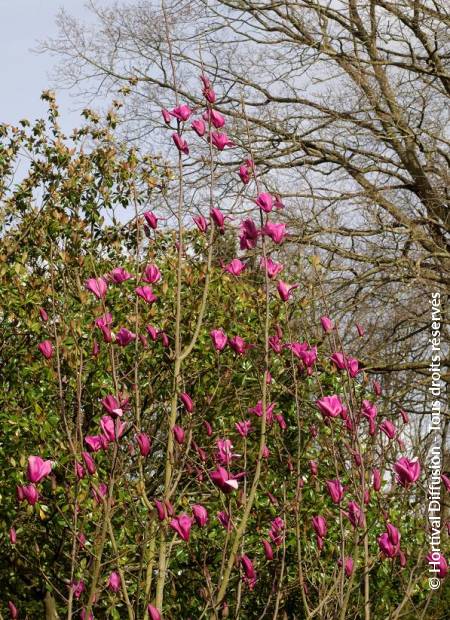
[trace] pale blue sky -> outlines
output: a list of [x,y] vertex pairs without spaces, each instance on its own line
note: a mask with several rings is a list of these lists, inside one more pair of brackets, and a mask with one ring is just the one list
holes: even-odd
[[[88,19],[89,15],[84,0],[0,0],[0,121],[14,124],[22,118],[34,119],[45,114],[45,105],[40,100],[41,91],[51,86],[50,72],[56,60],[47,54],[36,54],[31,51],[39,41],[56,34],[55,15],[59,7],[63,6],[73,15]],[[79,124],[79,114],[75,111],[76,105],[66,91],[57,91],[57,99],[61,108],[61,124],[64,131],[68,131]]]

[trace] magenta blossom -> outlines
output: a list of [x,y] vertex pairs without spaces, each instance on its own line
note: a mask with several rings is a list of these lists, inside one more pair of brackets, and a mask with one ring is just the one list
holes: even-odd
[[269,193],[263,192],[258,195],[256,200],[256,204],[260,207],[261,210],[267,213],[271,212],[273,208],[273,201],[272,197]]
[[169,524],[172,529],[177,532],[181,539],[185,541],[189,541],[190,533],[192,526],[193,522],[193,518],[184,513],[179,516],[171,520]]
[[445,487],[447,492],[450,493],[450,479],[447,475],[443,474],[441,475],[441,479]]
[[100,401],[105,410],[111,415],[122,416],[124,411],[128,410],[130,408],[129,399],[128,397],[125,397],[121,394],[119,394],[119,401],[114,395],[108,395]]
[[326,316],[322,316],[320,319],[322,327],[324,332],[327,333],[331,332],[334,328],[333,322],[332,322],[330,318]]
[[204,233],[207,231],[208,227],[208,222],[204,216],[200,215],[201,216],[193,216],[193,220],[197,227],[200,232]]
[[317,536],[322,539],[326,537],[327,531],[327,524],[325,518],[320,515],[318,515],[312,518],[312,526],[315,531]]
[[50,340],[45,340],[39,344],[38,348],[41,353],[46,359],[50,359],[53,355],[54,351],[53,346]]
[[197,524],[201,527],[205,526],[208,520],[208,513],[205,507],[199,504],[194,504],[192,507],[192,512],[195,520]]
[[397,482],[403,487],[407,488],[417,481],[420,475],[421,469],[420,463],[418,460],[414,461],[410,461],[407,457],[401,457],[394,465],[394,470],[397,475]]
[[96,468],[94,460],[88,452],[84,451],[82,453],[82,457],[85,464],[87,470],[90,475],[91,475],[95,474],[96,470]]
[[210,136],[212,144],[219,150],[222,151],[228,146],[232,148],[235,144],[231,141],[226,133],[215,132],[211,132]]
[[77,581],[73,581],[71,585],[73,595],[77,600],[81,597],[82,593],[85,591],[85,584],[83,580],[79,580]]
[[348,504],[348,509],[347,513],[345,513],[350,522],[355,528],[364,526],[364,516],[360,507],[356,502],[350,501]]
[[114,283],[119,284],[131,278],[132,278],[132,276],[127,270],[122,267],[118,267],[114,269],[109,273],[109,276]]
[[32,484],[25,486],[17,486],[16,491],[17,498],[19,502],[25,501],[29,504],[33,506],[35,505],[39,498],[39,493],[34,484]]
[[238,336],[234,336],[228,340],[228,345],[239,355],[244,355],[248,349],[252,348],[253,345],[247,344],[242,337]]
[[281,280],[279,280],[277,284],[277,289],[280,297],[283,302],[287,302],[290,297],[292,293],[292,291],[299,287],[299,284],[288,285],[288,284]]
[[103,449],[107,449],[109,443],[106,437],[102,435],[96,435],[92,436],[86,436],[84,440],[85,442],[92,451],[95,452],[99,451]]
[[222,234],[224,230],[225,217],[221,210],[215,207],[211,209],[210,214],[211,217],[214,223]]
[[277,517],[271,522],[271,526],[269,532],[269,537],[277,547],[281,546],[283,539],[283,534],[285,527],[285,523],[281,517]]
[[48,314],[44,308],[42,307],[39,308],[39,313],[40,317],[43,322],[47,322],[49,318],[48,315]]
[[180,399],[182,402],[185,408],[188,413],[192,413],[194,411],[195,407],[194,401],[192,399],[188,393],[184,392],[183,391],[180,395]]
[[210,336],[213,342],[214,347],[216,351],[221,351],[225,348],[228,339],[226,335],[222,329],[215,329],[210,332]]
[[141,287],[137,287],[135,290],[136,294],[143,299],[146,303],[151,304],[157,300],[157,298],[153,293],[151,287],[147,286],[143,286]]
[[[273,414],[274,410],[277,405],[276,403],[270,403],[266,405],[266,418],[268,423],[272,425],[273,419]],[[262,417],[263,413],[263,404],[261,399],[253,408],[248,408],[248,413],[252,413],[258,416],[258,417]]]
[[247,250],[255,248],[259,234],[259,232],[255,224],[250,218],[241,222],[240,227],[240,250]]
[[108,492],[108,488],[106,484],[104,483],[100,483],[97,488],[95,487],[92,488],[92,494],[96,503],[99,504],[106,498]]
[[241,564],[244,571],[245,580],[251,591],[256,583],[256,572],[254,568],[253,563],[248,556],[244,554],[241,557]]
[[157,228],[158,218],[152,211],[147,211],[143,213],[146,222],[149,227],[155,230]]
[[171,117],[170,113],[167,109],[163,108],[161,111],[161,113],[163,117],[165,123],[169,125],[171,121]]
[[143,457],[147,457],[150,453],[151,449],[151,440],[149,436],[145,433],[140,433],[136,435],[136,439],[139,447],[140,453]]
[[117,332],[116,337],[116,342],[121,346],[126,346],[130,343],[136,339],[136,335],[132,332],[126,328],[123,327]]
[[329,417],[334,418],[340,415],[342,411],[343,407],[342,403],[337,395],[333,395],[331,396],[326,396],[316,401],[316,405],[323,415],[325,417]]
[[186,104],[181,104],[170,111],[171,116],[172,116],[181,122],[188,120],[192,113],[192,112],[188,105]]
[[52,460],[44,460],[38,456],[29,456],[28,461],[27,474],[27,478],[29,482],[33,483],[37,483],[50,474],[53,464]]
[[251,421],[249,420],[245,420],[247,421],[242,421],[235,423],[235,427],[238,433],[243,437],[247,437],[251,429]]
[[9,533],[9,538],[11,545],[15,545],[17,541],[17,536],[16,531],[14,528],[10,528]]
[[125,430],[125,424],[119,421],[118,419],[114,420],[111,416],[106,415],[101,418],[100,422],[100,426],[102,430],[103,435],[107,438],[108,441],[113,442],[117,439],[119,439],[123,434]]
[[359,336],[362,337],[365,335],[365,331],[364,327],[359,324],[355,324],[355,326],[357,330]]
[[344,562],[343,563],[341,557],[338,561],[338,566],[342,567],[343,566],[344,567],[344,571],[346,576],[349,577],[352,575],[354,567],[354,563],[352,557],[348,556],[344,558]]
[[157,608],[150,604],[147,606],[147,610],[149,617],[150,620],[161,620],[161,615]]
[[343,498],[344,494],[344,488],[339,480],[335,478],[335,480],[326,481],[326,485],[331,498],[334,503],[339,504]]
[[240,260],[236,258],[229,263],[225,265],[223,265],[223,270],[232,275],[237,277],[238,276],[245,270],[246,266],[247,265]]
[[203,120],[199,119],[193,121],[191,125],[192,129],[196,132],[199,137],[203,137],[205,135],[206,131],[206,126]]
[[381,487],[382,478],[381,477],[381,473],[379,469],[374,468],[372,472],[373,478],[373,488],[376,492],[380,491]]
[[437,552],[432,552],[434,553],[430,553],[425,557],[430,567],[430,572],[436,573],[440,579],[444,579],[448,573],[448,565],[446,559],[442,554]]
[[241,180],[245,185],[249,183],[251,178],[251,172],[247,166],[245,165],[241,165],[238,173],[241,179]]
[[392,422],[388,420],[384,420],[380,425],[379,428],[390,440],[394,439],[397,433],[397,430]]
[[156,283],[157,282],[161,279],[161,275],[160,271],[156,265],[150,264],[145,267],[144,274],[142,279],[146,282],[152,284]]
[[226,494],[232,492],[233,490],[237,490],[238,486],[237,476],[234,476],[228,472],[224,467],[218,466],[217,469],[211,472],[210,475],[213,484]]
[[225,511],[220,511],[222,512],[217,513],[217,517],[222,526],[228,531],[232,531],[232,524],[229,513]]
[[274,556],[273,550],[269,541],[263,538],[262,543],[266,560],[270,561],[273,560]]
[[12,620],[16,620],[19,616],[18,615],[18,611],[16,607],[11,600],[8,603],[8,607],[10,615],[10,617]]
[[225,117],[217,111],[211,109],[207,109],[202,115],[204,120],[211,123],[216,129],[222,128],[225,124]]
[[284,267],[281,263],[277,263],[273,261],[269,258],[265,259],[264,257],[261,257],[260,264],[262,269],[266,269],[269,279],[273,279],[282,271]]
[[400,414],[401,416],[404,424],[408,424],[409,422],[409,417],[406,411],[402,410],[401,409]]
[[179,445],[183,444],[185,439],[185,432],[183,428],[178,425],[175,425],[172,430],[175,440]]
[[284,223],[278,223],[268,222],[263,229],[263,233],[271,238],[273,242],[277,244],[281,244],[284,240],[286,235],[286,227]]
[[96,278],[89,278],[85,283],[85,287],[91,292],[99,299],[101,299],[105,297],[107,290],[107,284],[106,280],[102,277]]
[[172,138],[174,143],[180,152],[184,153],[186,155],[190,154],[189,153],[189,147],[185,139],[176,132],[172,133]]
[[233,446],[232,442],[228,439],[216,439],[217,450],[216,455],[216,459],[220,464],[229,465],[233,458],[239,457],[239,455],[233,453]]
[[119,573],[115,571],[113,571],[110,575],[108,581],[107,586],[109,590],[115,593],[116,593],[120,590],[121,586],[121,579]]

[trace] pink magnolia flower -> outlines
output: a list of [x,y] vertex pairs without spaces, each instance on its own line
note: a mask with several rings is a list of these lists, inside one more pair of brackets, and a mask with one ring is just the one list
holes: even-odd
[[157,282],[161,279],[161,273],[157,266],[152,264],[146,266],[145,271],[144,269],[143,281],[153,284]]
[[102,435],[95,435],[93,436],[86,436],[84,440],[87,445],[94,452],[96,452],[103,449],[107,449],[109,443],[106,437]]
[[115,593],[116,593],[120,590],[121,586],[121,579],[119,573],[115,571],[113,571],[110,575],[108,581],[107,586],[109,590]]
[[95,462],[91,455],[88,452],[84,451],[82,453],[82,457],[85,464],[87,470],[90,475],[91,475],[95,474],[96,470]]
[[381,473],[379,469],[374,468],[372,472],[373,478],[373,488],[376,492],[380,491],[381,487],[382,478],[381,477]]
[[420,475],[421,469],[420,463],[418,460],[414,461],[410,461],[407,457],[401,457],[394,465],[394,470],[397,475],[397,482],[403,487],[407,488],[417,481]]
[[281,517],[277,517],[271,522],[271,526],[269,532],[269,537],[278,548],[282,544],[283,540],[283,534],[285,527],[285,523]]
[[154,502],[157,511],[158,517],[160,521],[164,521],[166,517],[166,509],[165,505],[162,501],[155,499]]
[[216,351],[221,351],[225,348],[228,339],[226,335],[222,329],[215,329],[210,332],[210,336],[213,342],[214,347]]
[[208,437],[211,437],[213,432],[211,424],[206,420],[203,423],[206,433]]
[[205,526],[208,520],[208,513],[205,507],[199,504],[195,504],[192,506],[192,510],[194,518],[197,524],[201,527]]
[[255,248],[259,234],[259,232],[254,222],[250,219],[246,219],[240,223],[240,250],[247,250]]
[[182,402],[185,408],[188,413],[192,413],[194,411],[195,407],[194,401],[192,399],[188,393],[184,392],[183,391],[180,395],[180,399]]
[[240,421],[236,423],[235,422],[235,427],[238,433],[243,437],[247,437],[251,429],[251,423],[250,419],[245,421]]
[[81,612],[80,616],[81,620],[94,620],[94,616],[92,612],[90,612],[88,618],[86,615],[86,611],[84,608]]
[[380,430],[390,439],[394,439],[397,433],[397,430],[392,422],[388,420],[384,420],[379,426]]
[[192,517],[188,516],[188,515],[184,513],[179,516],[171,520],[169,524],[172,529],[177,532],[181,539],[185,541],[189,541],[191,526],[192,528],[193,521]]
[[238,488],[238,482],[235,476],[229,473],[224,467],[218,466],[216,470],[212,471],[210,474],[211,479],[214,485],[218,487],[221,491],[227,494]]
[[141,287],[137,287],[135,290],[136,294],[143,299],[146,303],[151,304],[157,300],[157,298],[153,293],[151,287],[147,286],[143,286]]
[[208,227],[208,222],[205,217],[200,215],[201,216],[193,216],[193,218],[192,218],[200,232],[204,233],[207,231]]
[[172,139],[178,150],[186,155],[190,154],[189,153],[189,147],[185,139],[176,132],[175,131],[172,135]]
[[217,447],[216,458],[217,462],[221,464],[229,465],[231,463],[232,459],[238,457],[239,455],[233,453],[233,446],[232,442],[228,439],[217,439],[216,442]]
[[429,565],[434,567],[429,571],[436,573],[440,579],[444,579],[448,573],[448,565],[446,559],[442,554],[437,552],[427,554],[426,559]]
[[365,335],[365,331],[364,327],[359,324],[355,324],[355,326],[357,330],[359,336],[362,337]]
[[213,221],[221,233],[223,233],[224,229],[225,217],[221,210],[216,207],[211,209],[210,214],[211,217]]
[[85,283],[85,287],[91,292],[99,299],[101,299],[105,297],[107,290],[107,283],[103,277],[99,277],[97,278],[89,278]]
[[359,363],[357,359],[352,357],[348,357],[346,360],[346,365],[347,371],[351,378],[352,378],[356,377],[359,372]]
[[248,349],[252,348],[252,345],[246,343],[242,337],[238,336],[234,336],[228,340],[228,345],[239,355],[244,355]]
[[39,493],[36,488],[34,484],[32,484],[25,486],[17,486],[16,491],[17,498],[19,502],[26,501],[33,506],[35,505],[39,498]]
[[372,383],[374,394],[378,397],[380,397],[382,393],[382,388],[380,382],[373,380]]
[[94,501],[98,504],[102,503],[103,499],[105,499],[107,495],[108,491],[108,487],[105,483],[101,483],[96,487],[92,487],[92,494],[94,498]]
[[292,293],[292,291],[299,287],[299,284],[289,285],[283,281],[279,280],[277,285],[277,289],[280,297],[283,302],[289,301],[288,300]]
[[83,580],[79,580],[77,581],[73,581],[71,585],[72,590],[73,592],[73,596],[78,600],[81,596],[82,594],[85,590],[85,584]]
[[239,169],[239,173],[238,173],[241,179],[241,180],[244,184],[248,184],[250,182],[251,176],[251,172],[247,166],[245,165],[241,165]]
[[344,494],[344,488],[339,480],[335,478],[335,480],[326,481],[326,485],[331,498],[334,503],[339,504],[343,498]]
[[147,211],[143,213],[146,222],[149,227],[155,230],[157,227],[158,220],[159,218],[151,211]]
[[251,591],[253,589],[256,583],[256,572],[253,563],[248,556],[244,554],[241,557],[241,564],[244,571],[245,580]]
[[392,541],[390,537],[388,531],[379,536],[378,540],[378,544],[381,551],[386,557],[391,558],[395,557],[399,552],[399,544]]
[[150,620],[161,620],[161,615],[157,608],[150,604],[149,604],[147,608],[148,615]]
[[[266,418],[268,423],[272,425],[273,419],[273,414],[274,410],[278,403],[270,403],[266,405]],[[262,417],[263,413],[263,404],[261,399],[253,408],[248,408],[248,413],[252,413],[258,416],[258,417]]]
[[377,408],[375,404],[368,400],[363,400],[362,403],[362,415],[369,419],[374,419],[377,415]]
[[283,345],[281,340],[279,336],[276,334],[274,336],[270,336],[268,340],[269,344],[269,345],[274,352],[274,353],[279,354],[281,353],[283,349]]
[[202,119],[196,119],[198,120],[194,120],[191,124],[192,129],[196,132],[199,137],[203,137],[205,135],[206,131],[206,126]]
[[267,213],[271,212],[273,208],[273,201],[272,197],[269,193],[265,192],[258,194],[256,201],[257,206],[258,205],[260,209]]
[[16,607],[11,600],[8,603],[8,607],[10,615],[10,617],[12,620],[16,620],[19,616],[18,615],[18,611]]
[[364,526],[364,517],[360,507],[356,502],[350,501],[348,504],[348,509],[347,513],[345,513],[350,522],[355,528]]
[[136,339],[136,335],[134,333],[127,329],[123,327],[122,326],[118,332],[117,331],[116,338],[116,342],[121,346],[127,346],[128,344]]
[[271,238],[273,242],[277,244],[281,244],[284,240],[286,235],[286,227],[284,223],[279,223],[267,222],[263,229],[263,233]]
[[443,474],[441,475],[441,479],[445,487],[447,492],[450,493],[450,479],[447,475]]
[[309,466],[311,474],[311,475],[316,476],[317,476],[318,472],[318,466],[316,462],[311,460],[310,462],[309,460]]
[[108,395],[100,401],[104,409],[111,415],[115,415],[121,417],[125,411],[130,409],[129,398],[119,393],[119,399],[112,395]]
[[150,325],[148,325],[147,327],[146,325],[146,330],[152,340],[152,341],[156,341],[158,338],[158,331],[154,326]]
[[172,430],[175,439],[178,444],[183,444],[185,439],[185,432],[183,428],[177,425],[175,425]]
[[192,112],[188,105],[186,104],[181,104],[170,111],[170,115],[177,119],[178,121],[183,122],[187,120],[188,120],[192,113]]
[[38,456],[28,456],[27,478],[30,483],[37,483],[50,474],[53,464],[52,460],[44,460]]
[[266,560],[271,561],[274,557],[273,550],[269,541],[263,538],[262,543]]
[[118,267],[114,269],[109,273],[109,276],[114,283],[119,284],[132,278],[132,276],[127,270],[122,267]]
[[346,576],[349,577],[351,576],[353,572],[354,564],[352,557],[348,556],[344,558],[344,563],[340,557],[337,564],[341,567],[344,566],[344,571]]
[[165,123],[169,125],[171,121],[171,117],[170,113],[167,109],[163,108],[161,111],[161,113],[163,117]]
[[404,424],[408,424],[409,422],[409,417],[406,411],[402,410],[401,409],[400,414],[401,416]]
[[9,533],[9,538],[11,545],[15,545],[17,541],[17,536],[16,531],[14,528],[10,528]]
[[109,442],[113,442],[117,439],[119,439],[123,434],[125,430],[125,424],[119,421],[119,419],[114,420],[111,416],[106,415],[101,418],[100,422],[100,426],[103,434]]
[[46,359],[50,359],[53,355],[54,351],[53,346],[50,340],[45,340],[39,344],[38,348],[41,353]]
[[330,318],[326,316],[322,316],[320,319],[322,327],[324,332],[327,333],[331,332],[334,328],[333,322],[332,322]]
[[312,518],[312,526],[315,531],[317,536],[322,539],[326,537],[327,531],[327,524],[325,518],[320,515],[318,515]]
[[316,405],[323,415],[325,417],[329,417],[334,418],[340,415],[342,411],[343,407],[342,403],[337,395],[333,395],[331,396],[326,396],[316,401]]
[[139,447],[140,453],[143,457],[147,457],[150,453],[151,449],[151,440],[149,436],[145,433],[139,433],[136,435],[136,439]]
[[207,109],[202,116],[205,121],[210,122],[217,129],[219,129],[225,125],[225,117],[217,111],[211,109]]
[[229,263],[225,265],[223,265],[223,270],[232,275],[237,277],[238,276],[245,270],[246,266],[247,265],[240,260],[236,258]]
[[277,263],[273,261],[269,258],[265,259],[264,257],[261,257],[260,264],[262,269],[266,269],[269,279],[273,279],[282,271],[284,267],[281,263]]
[[47,322],[49,318],[47,313],[45,309],[42,307],[39,308],[39,313],[40,317],[43,322]]
[[231,141],[226,133],[215,132],[211,132],[210,136],[212,144],[219,150],[222,151],[228,146],[232,148],[235,144]]
[[225,511],[222,511],[217,513],[217,517],[222,526],[228,531],[232,531],[232,524],[229,513]]

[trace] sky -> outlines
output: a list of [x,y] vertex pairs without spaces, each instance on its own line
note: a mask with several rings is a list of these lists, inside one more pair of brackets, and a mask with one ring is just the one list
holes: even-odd
[[[46,107],[40,99],[40,92],[53,86],[50,74],[56,60],[52,55],[33,53],[32,49],[37,47],[39,41],[57,34],[55,16],[59,7],[64,7],[75,16],[88,20],[90,15],[85,5],[85,0],[0,0],[0,85],[0,122],[14,124],[22,118],[33,119],[44,116]],[[76,102],[72,100],[69,93],[63,90],[57,90],[57,98],[61,111],[60,123],[63,130],[67,132],[78,125],[80,117],[76,109]]]

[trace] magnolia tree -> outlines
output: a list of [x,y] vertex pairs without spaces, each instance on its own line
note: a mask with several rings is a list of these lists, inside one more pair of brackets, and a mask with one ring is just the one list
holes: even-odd
[[[194,109],[179,101],[162,114],[179,161],[174,168],[119,144],[114,138],[114,106],[104,122],[87,110],[87,126],[73,135],[70,145],[57,127],[57,109],[50,93],[50,138],[42,121],[28,130],[3,127],[3,235],[2,276],[8,295],[2,318],[5,393],[2,397],[2,458],[6,474],[1,517],[6,532],[1,573],[4,613],[16,618],[49,618],[331,618],[394,618],[439,613],[439,602],[427,592],[427,539],[423,528],[426,490],[420,461],[401,438],[409,416],[402,410],[384,410],[381,383],[370,381],[351,350],[344,350],[331,299],[324,295],[300,305],[297,296],[303,282],[292,281],[289,265],[279,262],[278,253],[290,230],[278,220],[283,198],[270,194],[259,179],[249,142],[239,170],[242,200],[253,207],[253,215],[241,221],[225,217],[215,199],[215,181],[227,149],[236,148],[225,130],[225,117],[215,110],[214,85],[202,74],[203,107]],[[183,194],[183,177],[190,152],[200,141],[210,155],[203,161],[210,177],[209,196],[200,215],[189,221]],[[156,194],[177,196],[176,226],[168,226],[151,207]],[[31,164],[17,186],[10,184],[18,157],[25,152]],[[440,554],[431,558],[441,579],[447,575],[447,560]],[[314,259],[304,266],[321,282],[321,264]],[[363,325],[354,325],[355,344],[366,338]],[[312,321],[308,308],[312,304],[322,312]]]

